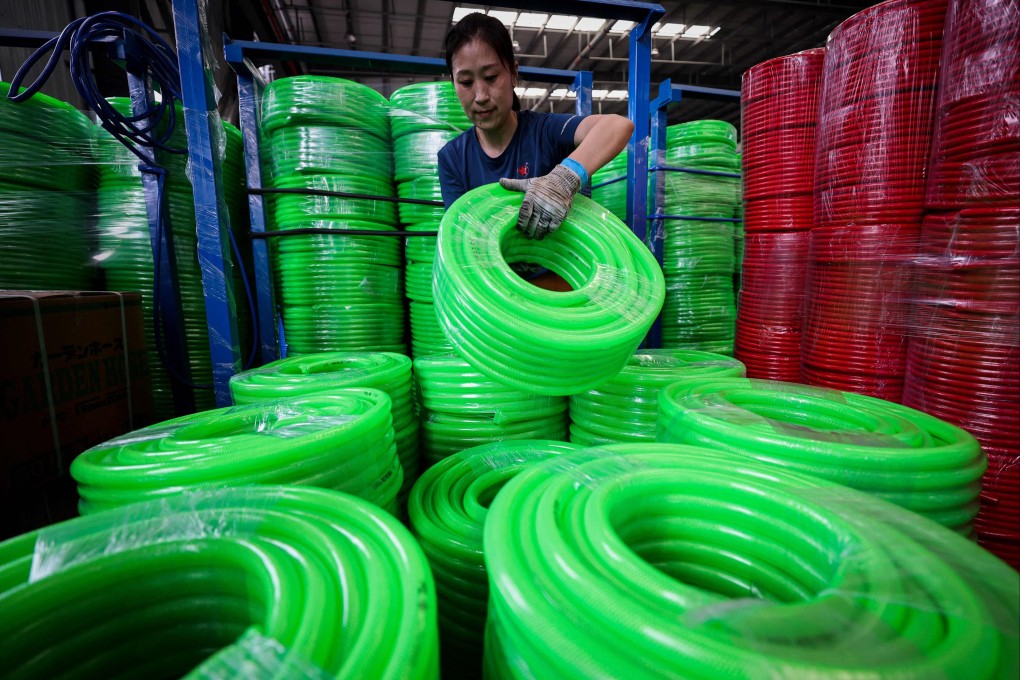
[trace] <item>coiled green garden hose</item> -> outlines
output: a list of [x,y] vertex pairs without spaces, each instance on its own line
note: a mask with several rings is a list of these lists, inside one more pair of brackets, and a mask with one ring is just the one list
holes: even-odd
[[[429,175],[398,183],[397,194],[400,198],[407,199],[439,202],[439,205],[425,205],[410,203],[401,203],[398,208],[401,223],[406,226],[417,225],[423,230],[436,231],[444,213],[440,183],[437,175]],[[433,252],[436,239],[432,239]]]
[[387,393],[391,401],[391,412],[397,450],[403,471],[403,490],[408,490],[417,478],[419,469],[419,429],[412,396],[412,362],[405,356],[393,353],[338,352],[286,358],[269,363],[259,368],[237,374],[230,379],[229,386],[233,402],[238,405],[320,393],[331,394],[342,388],[373,388]]
[[422,440],[425,456],[432,463],[471,447],[495,441],[510,439],[542,439],[565,441],[567,432],[567,401],[564,397],[541,396],[515,389],[486,378],[458,356],[450,354],[420,357],[414,360],[414,371],[421,415]]
[[360,129],[320,125],[321,126],[286,127],[277,129],[265,135],[262,164],[268,180],[277,186],[277,182],[295,175],[353,175],[389,181],[392,174],[392,157],[388,141]]
[[578,450],[578,446],[554,441],[522,440],[493,443],[475,447],[443,459],[424,473],[412,490],[408,507],[410,526],[428,558],[436,583],[444,675],[451,677],[476,677],[480,676],[489,586],[483,558],[483,528],[489,506],[503,485],[523,469],[553,456]]
[[432,82],[430,83],[417,83],[398,88],[390,97],[390,118],[392,134],[395,139],[412,132],[431,129],[461,132],[471,127],[471,123],[457,99],[454,87],[451,82]]
[[[395,205],[390,201],[309,194],[268,194],[267,203],[275,220],[275,229],[284,229],[293,225],[297,228],[308,227],[308,220],[355,219],[373,224],[377,230],[380,225],[392,226],[396,221],[397,211]],[[307,175],[289,176],[274,183],[275,188],[294,189],[307,189],[387,197],[393,197],[393,186],[387,177],[346,174]]]
[[1011,678],[1017,676],[1020,579],[1015,571],[968,540],[932,522],[853,489],[709,449],[648,443],[604,447],[561,456],[526,469],[505,486],[490,507],[484,530],[485,562],[491,585],[485,661],[487,678],[807,678],[857,679],[892,678]]
[[393,512],[403,475],[396,451],[389,396],[377,389],[345,388],[326,394],[316,394],[201,412],[138,430],[87,450],[75,459],[69,472],[78,484],[80,513],[87,514],[143,500],[171,497],[186,489],[261,484],[291,484],[315,486],[353,493]]
[[[592,190],[591,198],[616,215],[622,221],[626,220],[627,161],[627,151],[624,150],[599,170],[594,173],[591,178]],[[611,180],[618,180],[600,187],[598,185]]]
[[237,488],[188,493],[86,516],[0,543],[0,664],[7,678],[102,677],[275,678],[430,679],[439,678],[434,584],[423,553],[409,532],[391,516],[359,498],[321,489],[282,486]]
[[[542,241],[527,240],[515,227],[523,195],[489,184],[466,193],[447,212],[442,221],[434,270],[434,299],[440,325],[459,355],[488,377],[524,391],[550,395],[568,395],[590,389],[617,374],[640,343],[659,312],[664,296],[663,274],[651,253],[620,220],[591,200],[578,195],[562,227]],[[509,264],[522,261],[537,263],[559,274],[575,289],[570,292],[555,292],[538,288],[514,273]]]
[[570,397],[570,442],[589,446],[615,443],[655,441],[658,413],[658,396],[661,389],[675,382],[705,377],[744,377],[746,367],[740,362],[724,355],[688,350],[638,350],[618,375],[594,389]]
[[389,106],[386,98],[371,88],[349,80],[331,77],[307,75],[273,80],[263,92],[261,125],[264,132],[269,133],[283,127],[300,127],[325,125],[350,128],[372,134],[388,144],[390,138],[389,125]]
[[822,388],[772,381],[733,378],[696,380],[667,387],[659,395],[658,441],[701,445],[837,482],[875,495],[916,512],[950,528],[967,533],[978,508],[979,482],[987,463],[977,441],[964,430],[914,409],[871,397]]
[[394,139],[393,145],[394,163],[394,181],[400,183],[413,180],[424,175],[436,175],[438,166],[438,153],[448,142],[459,136],[460,132],[456,130],[422,130],[407,133],[400,137]]

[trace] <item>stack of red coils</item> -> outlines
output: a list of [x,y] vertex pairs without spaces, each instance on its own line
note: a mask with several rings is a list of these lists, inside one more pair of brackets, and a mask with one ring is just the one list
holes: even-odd
[[745,243],[734,350],[735,356],[747,366],[747,377],[799,382],[802,309],[809,235],[813,222],[814,169],[817,118],[825,53],[824,47],[768,60],[744,72],[742,91],[742,125]]
[[927,215],[924,223],[917,272],[916,322],[920,332],[910,343],[904,403],[962,427],[978,438],[990,461],[983,481],[982,508],[975,525],[980,541],[1014,566],[1020,566],[1020,411],[1017,406],[1020,401],[1020,247],[1018,243],[1020,208],[988,208]]
[[860,12],[842,23],[830,34],[825,62],[816,159],[815,226],[844,226],[856,224],[919,224],[922,215],[926,169],[946,7],[945,0],[890,0]]
[[1016,206],[1020,202],[1020,93],[1020,4],[998,0],[954,0],[947,16],[947,28],[941,85],[937,107],[937,130],[929,175],[927,209],[949,209],[995,205]]
[[801,381],[808,384],[855,392],[899,403],[902,396],[912,297],[912,274],[917,248],[917,233],[913,225],[886,225],[853,227],[824,227],[811,230],[801,352]]

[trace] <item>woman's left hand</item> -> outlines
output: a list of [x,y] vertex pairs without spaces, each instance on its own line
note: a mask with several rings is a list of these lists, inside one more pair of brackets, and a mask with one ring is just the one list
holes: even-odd
[[527,238],[540,240],[560,227],[571,207],[574,195],[581,189],[581,180],[577,173],[560,163],[548,174],[537,178],[521,179],[500,178],[499,183],[505,189],[524,192],[525,196],[518,217],[517,227]]

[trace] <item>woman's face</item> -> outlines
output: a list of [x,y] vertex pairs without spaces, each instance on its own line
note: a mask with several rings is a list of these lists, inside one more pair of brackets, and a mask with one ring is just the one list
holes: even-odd
[[452,69],[456,92],[461,105],[469,118],[480,131],[499,131],[506,124],[513,105],[513,76],[488,43],[476,39],[464,44],[452,57]]

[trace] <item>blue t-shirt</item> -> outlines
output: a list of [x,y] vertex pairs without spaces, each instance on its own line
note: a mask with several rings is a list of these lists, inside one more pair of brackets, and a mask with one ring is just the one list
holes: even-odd
[[574,136],[583,116],[564,114],[545,114],[522,110],[518,115],[518,125],[508,147],[496,158],[490,158],[482,149],[473,127],[446,144],[438,154],[439,176],[443,200],[447,209],[463,194],[482,185],[493,183],[504,177],[524,179],[546,175],[575,149]]

